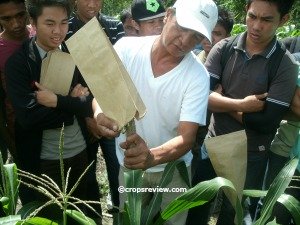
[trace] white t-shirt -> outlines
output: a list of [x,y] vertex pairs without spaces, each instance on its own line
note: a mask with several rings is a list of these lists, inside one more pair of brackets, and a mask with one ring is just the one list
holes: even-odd
[[[150,149],[161,145],[177,136],[177,129],[180,121],[185,121],[194,122],[203,125],[206,123],[206,118],[209,90],[209,75],[205,68],[198,58],[191,52],[184,57],[180,64],[170,71],[156,78],[154,77],[150,60],[152,46],[157,36],[151,36],[147,37],[124,37],[117,42],[114,47],[133,81],[146,107],[146,115],[140,120],[136,122],[136,131],[146,142]],[[127,139],[122,133],[116,140],[117,156],[120,164],[123,165],[124,155],[124,150],[119,147],[119,144]],[[146,171],[150,172],[164,171],[165,163],[151,168]],[[192,157],[191,151],[182,157],[186,164],[190,165]]]

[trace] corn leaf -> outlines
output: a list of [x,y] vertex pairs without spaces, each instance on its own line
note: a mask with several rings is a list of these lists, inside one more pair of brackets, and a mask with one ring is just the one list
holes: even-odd
[[16,213],[16,209],[18,197],[18,191],[19,183],[18,179],[17,168],[16,164],[12,163],[13,164],[7,164],[3,166],[5,177],[5,183],[6,181],[5,190],[5,196],[9,198],[8,210],[7,215],[13,215]]
[[128,191],[126,192],[127,196],[128,206],[127,211],[130,223],[130,225],[140,225],[141,217],[142,197],[142,193],[137,191],[137,188],[140,188],[142,185],[142,177],[143,171],[141,170],[126,170],[125,172],[124,170],[125,185]]
[[[285,206],[286,209],[289,210],[289,211],[293,217],[296,223],[296,224],[300,224],[300,203],[297,199],[290,195],[286,194],[282,194],[278,199],[277,202],[278,202]],[[264,197],[267,195],[267,191],[251,190],[244,190],[243,192],[245,196],[252,197]]]
[[276,219],[275,219],[272,221],[267,223],[266,225],[280,225],[276,223]]
[[23,206],[22,207],[17,213],[19,215],[21,215],[21,218],[24,219],[26,218],[33,212],[38,208],[42,206],[45,203],[37,201],[33,201],[28,203]]
[[77,221],[78,222],[83,225],[96,225],[96,223],[92,219],[87,217],[82,213],[76,210],[66,210],[66,214],[70,217]]
[[27,220],[21,221],[19,221],[15,224],[17,225],[57,225],[59,224],[55,222],[45,218],[38,217],[34,217]]
[[[173,201],[165,208],[161,214],[159,219],[155,223],[155,225],[162,225],[165,221],[169,219],[174,215],[190,208],[202,205],[213,199],[221,187],[222,188],[228,188],[236,193],[236,191],[231,181],[220,177],[218,177],[211,180],[202,182],[198,184],[194,187],[189,190],[178,197]],[[242,220],[243,216],[242,207],[238,197],[236,197],[236,203],[237,223],[242,225]]]
[[[174,161],[167,164],[165,168],[161,179],[159,184],[157,188],[164,188],[172,181],[175,169],[176,167],[184,180],[188,179],[188,187],[189,185],[189,179],[187,170],[184,161],[181,161],[177,160],[179,161]],[[142,211],[142,215],[141,224],[149,225],[153,224],[153,219],[161,209],[161,205],[163,192],[155,191],[153,197],[148,205],[144,207]]]
[[293,217],[295,222],[295,224],[300,224],[300,202],[294,197],[290,195],[289,195],[284,194],[279,197],[278,202],[279,202],[285,206],[289,211]]
[[298,158],[293,158],[295,159],[290,160],[280,172],[276,177],[270,187],[264,200],[264,203],[262,209],[260,218],[253,225],[266,224],[269,219],[271,216],[273,209],[274,205],[279,197],[283,194],[285,190],[288,186],[290,182],[298,164],[299,160]]
[[21,220],[21,217],[18,215],[11,215],[9,216],[0,218],[0,225],[15,225],[16,223],[17,222]]

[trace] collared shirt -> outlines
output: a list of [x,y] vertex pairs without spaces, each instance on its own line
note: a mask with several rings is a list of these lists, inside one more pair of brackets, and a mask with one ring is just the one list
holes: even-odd
[[[294,94],[296,77],[297,66],[291,54],[287,52],[283,57],[276,74],[269,85],[268,78],[269,73],[268,66],[269,61],[276,48],[277,39],[274,37],[265,50],[259,54],[249,56],[245,49],[247,32],[241,34],[234,52],[228,60],[222,72],[221,59],[222,51],[228,39],[225,39],[217,43],[212,49],[206,61],[205,66],[210,74],[212,87],[219,83],[222,85],[224,96],[235,99],[242,99],[250,95],[268,93],[267,101],[277,104],[283,107],[288,107]],[[209,136],[216,136],[244,129],[246,127],[226,113],[213,113],[209,128]],[[274,134],[263,134],[257,131],[246,129],[248,141],[248,151],[264,151],[269,149]]]
[[[121,37],[125,36],[125,33],[122,22],[113,17],[110,17],[99,13],[97,17],[98,20],[103,30],[106,34],[112,44],[115,44]],[[79,29],[85,25],[85,23],[79,19],[77,15],[73,12],[69,20],[69,31],[68,31],[66,39],[70,38],[72,35],[76,33]]]

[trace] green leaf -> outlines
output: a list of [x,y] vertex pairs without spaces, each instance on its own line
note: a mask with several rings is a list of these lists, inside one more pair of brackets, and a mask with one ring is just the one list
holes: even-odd
[[185,182],[188,187],[191,188],[190,176],[187,169],[186,165],[184,161],[178,161],[178,164],[177,162],[176,166],[181,177]]
[[130,222],[129,216],[128,213],[128,202],[125,202],[124,207],[124,211],[120,213],[119,220],[117,224],[127,225],[131,225]]
[[10,201],[9,202],[8,207],[8,211],[9,215],[14,215],[16,211],[17,202],[18,198],[18,191],[19,183],[18,179],[17,168],[16,164],[12,163],[13,164],[7,164],[3,166],[6,182],[5,193],[6,197],[8,197]]
[[0,225],[15,225],[16,223],[17,222],[21,220],[21,217],[18,215],[11,215],[9,216],[0,218]]
[[274,205],[279,197],[283,194],[285,190],[288,186],[291,180],[299,161],[299,159],[295,158],[291,160],[290,160],[280,172],[276,177],[270,187],[264,200],[264,203],[262,209],[260,218],[253,224],[257,225],[262,224],[266,224],[269,219],[271,216],[273,209]]
[[276,219],[275,219],[272,221],[267,223],[266,225],[280,225],[276,223]]
[[21,215],[21,218],[24,219],[28,217],[32,212],[44,204],[45,203],[37,201],[33,201],[28,203],[23,206],[22,207],[17,213],[17,214]]
[[2,205],[3,206],[9,203],[9,198],[7,197],[2,197],[1,196],[0,201]]
[[[181,161],[177,160],[179,161],[174,161],[167,164],[162,175],[162,177],[159,184],[157,188],[165,188],[172,180],[176,166],[179,172],[183,176],[182,178],[186,180],[186,176],[189,184],[189,179],[187,170],[184,161]],[[156,191],[153,196],[149,204],[143,209],[142,213],[142,217],[141,224],[144,224],[149,225],[153,223],[153,219],[160,210],[161,209],[161,205],[163,192],[160,192]]]
[[45,218],[37,217],[34,217],[30,218],[30,219],[17,222],[16,225],[57,225],[59,224],[55,222]]
[[243,195],[250,197],[251,197],[257,198],[264,197],[267,195],[267,191],[257,190],[243,190]]
[[126,192],[127,196],[128,204],[128,214],[130,222],[130,225],[140,225],[141,217],[142,197],[142,193],[137,191],[142,185],[142,177],[143,171],[141,170],[126,170],[124,171],[125,185],[128,191]]
[[[161,218],[156,221],[155,225],[163,224],[163,222],[169,219],[174,215],[181,212],[193,207],[197,206],[202,205],[213,199],[216,194],[220,188],[228,188],[236,193],[236,191],[231,181],[220,177],[218,177],[211,180],[202,182],[198,184],[194,187],[189,190],[178,197],[167,206],[161,214]],[[238,224],[242,224],[243,213],[242,212],[242,207],[237,196],[236,199],[236,207],[237,218]]]
[[96,225],[96,223],[91,218],[87,217],[82,213],[76,210],[66,210],[66,214],[70,217],[77,221],[78,222],[83,225]]
[[278,202],[279,202],[285,206],[289,211],[293,217],[295,221],[295,224],[300,224],[300,202],[294,197],[290,195],[284,194],[279,197]]
[[[296,223],[296,224],[300,224],[300,203],[297,199],[290,195],[286,194],[282,194],[278,199],[277,202],[278,202],[284,205],[287,210],[289,210],[289,211],[293,217]],[[243,192],[245,196],[254,197],[263,197],[267,195],[267,191],[251,190],[244,190]]]

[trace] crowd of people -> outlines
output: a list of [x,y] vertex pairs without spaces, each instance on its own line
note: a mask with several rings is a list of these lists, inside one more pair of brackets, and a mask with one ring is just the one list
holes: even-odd
[[[7,149],[18,168],[36,175],[46,174],[61,186],[59,144],[61,129],[64,125],[64,145],[63,158],[66,173],[70,167],[69,190],[73,186],[89,164],[95,162],[72,195],[83,200],[99,201],[101,197],[97,180],[96,163],[100,147],[105,161],[112,203],[111,213],[117,214],[124,209],[127,194],[118,192],[119,186],[124,186],[124,171],[131,169],[144,169],[142,187],[157,187],[167,163],[176,160],[184,161],[193,186],[217,176],[203,140],[245,129],[247,140],[247,165],[245,189],[266,190],[290,158],[300,154],[300,78],[299,74],[300,48],[299,36],[279,41],[276,36],[277,29],[287,23],[295,0],[246,0],[246,32],[230,37],[234,22],[232,13],[219,6],[212,0],[177,0],[172,7],[166,8],[161,0],[134,0],[130,6],[120,13],[120,20],[102,13],[103,0],[76,0],[74,6],[66,0],[5,0],[0,2],[0,23],[2,31],[0,36],[0,146],[3,159],[7,161]],[[49,52],[55,50],[69,53],[65,42],[95,16],[128,72],[147,109],[146,116],[135,123],[137,132],[128,136],[120,132],[119,124],[104,114],[77,67],[74,72],[69,93],[64,96],[46,88],[40,83],[42,62]],[[165,224],[176,225],[208,224],[211,204],[205,204],[181,213],[168,220]],[[263,198],[242,199],[245,213],[244,223],[249,225],[259,218]],[[217,224],[234,225],[235,211],[224,194]],[[45,201],[45,197],[21,183],[19,190],[20,199],[23,205],[35,200]],[[281,204],[275,205],[272,218],[276,217],[278,224],[295,224],[291,215]],[[96,204],[93,211],[82,205],[81,209],[98,224],[102,224],[102,210],[100,204]],[[187,184],[177,170],[167,188],[189,188]],[[182,193],[163,193],[161,210]],[[153,193],[142,193],[142,206],[149,204]],[[287,188],[286,192],[300,200],[299,190]],[[299,186],[299,182],[293,180],[290,185]],[[294,174],[299,176],[300,165]]]

